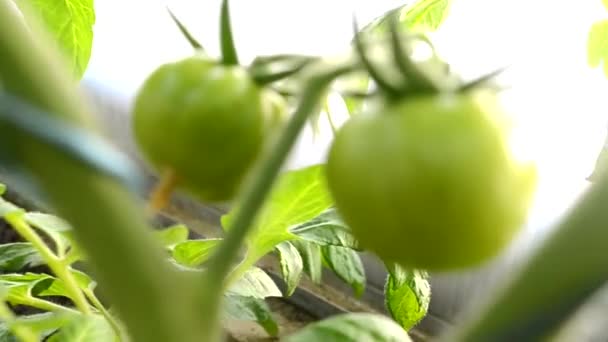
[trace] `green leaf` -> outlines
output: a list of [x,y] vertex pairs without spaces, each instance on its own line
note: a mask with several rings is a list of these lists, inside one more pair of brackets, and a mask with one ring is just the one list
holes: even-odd
[[0,275],[0,284],[8,290],[6,301],[15,305],[28,305],[36,295],[53,286],[56,279],[51,276],[44,274],[36,274],[27,272],[29,273],[19,274],[16,273]]
[[353,289],[356,296],[361,296],[365,289],[366,280],[365,273],[360,257],[357,252],[349,248],[332,246],[322,246],[321,249],[323,257],[323,260],[327,266],[329,268],[341,279],[350,285]]
[[293,335],[287,337],[284,341],[289,342],[330,341],[339,342],[357,342],[361,341],[388,342],[412,342],[407,333],[402,328],[389,318],[378,314],[364,313],[349,313],[347,314],[342,314],[314,323],[310,324]]
[[262,299],[268,297],[281,297],[282,295],[279,289],[271,278],[261,269],[256,267],[253,267],[247,271],[243,276],[230,287],[227,292],[230,295],[236,295],[248,297],[252,297]]
[[[80,313],[58,313],[46,312],[44,313],[36,314],[18,317],[13,324],[25,327],[31,331],[38,334],[43,338],[50,335],[62,327],[79,318]],[[6,325],[2,324],[0,327],[0,341],[6,341],[3,334],[5,329],[7,329]]]
[[66,58],[68,65],[73,71],[76,78],[81,78],[87,67],[91,53],[93,37],[93,26],[95,22],[95,16],[93,4],[93,0],[15,0],[22,11],[27,21],[32,22],[32,20],[41,21],[43,25],[52,35]]
[[0,183],[0,196],[1,196],[6,192],[6,188],[7,189],[5,184]]
[[406,25],[406,27],[412,30],[433,31],[437,30],[446,18],[449,12],[451,0],[420,0],[409,6],[405,6],[405,10],[401,15],[401,22]]
[[295,240],[290,242],[298,251],[301,256],[303,261],[304,271],[315,284],[320,284],[322,279],[322,259],[321,248],[319,245],[302,240],[301,241]]
[[[305,222],[315,217],[332,205],[331,198],[325,182],[323,165],[316,165],[297,170],[283,173],[279,178],[256,222],[253,230],[247,238],[248,252],[248,257],[255,260],[272,251],[278,243],[295,238],[289,231],[289,227]],[[234,211],[222,218],[222,224],[227,230],[230,226],[230,222],[234,216]]]
[[[54,278],[52,283],[48,287],[43,290],[38,291],[36,294],[38,296],[61,296],[70,297],[64,283],[61,279]],[[93,291],[97,284],[96,282],[91,279],[88,275],[78,270],[70,269],[70,271],[76,282],[79,288],[84,291],[86,290]]]
[[62,342],[66,341],[75,342],[88,342],[92,341],[99,342],[115,342],[116,337],[111,327],[104,317],[97,315],[82,315],[73,320],[58,331],[58,333],[52,335],[47,341],[50,342]]
[[221,239],[201,239],[199,240],[189,240],[176,244],[173,248],[172,255],[176,262],[184,266],[193,267],[203,264],[211,254],[216,246],[223,240]]
[[29,242],[20,242],[18,243],[12,243],[0,245],[0,271],[5,272],[14,272],[22,269],[26,267],[33,267],[45,264],[38,252]]
[[438,29],[448,16],[451,0],[418,0],[390,10],[374,20],[364,27],[361,31],[366,34],[383,34],[388,32],[389,26],[388,18],[396,12],[399,12],[399,23],[404,27],[410,30],[423,31],[434,31]]
[[179,224],[161,230],[155,231],[155,234],[161,243],[165,246],[172,250],[176,244],[178,244],[187,241],[189,234],[188,228],[185,225]]
[[594,23],[589,31],[587,43],[587,49],[588,65],[593,68],[600,66],[603,62],[605,74],[608,78],[608,20],[603,20]]
[[282,275],[287,287],[285,295],[287,296],[291,296],[295,290],[301,278],[303,267],[303,261],[297,249],[289,242],[285,242],[278,244],[276,248],[279,254],[279,257]]
[[355,249],[359,249],[359,243],[352,234],[350,229],[339,216],[336,209],[332,208],[325,211],[313,219],[291,228],[290,232],[296,235],[302,239],[322,245],[329,245],[345,247]]
[[[16,273],[0,275],[0,284],[8,289],[7,301],[13,304],[19,304],[28,305],[34,297],[61,296],[71,298],[62,280],[46,274],[38,274],[29,272],[24,274]],[[93,290],[97,284],[87,275],[77,270],[70,270],[76,281],[80,289],[85,290]]]
[[264,300],[252,297],[230,295],[225,297],[225,314],[229,319],[255,321],[271,336],[277,336],[278,332],[278,326],[268,306]]
[[431,295],[431,289],[426,272],[415,270],[406,270],[398,266],[394,266],[388,276],[385,287],[385,304],[392,317],[405,329],[408,330],[415,326],[426,314],[429,306]]
[[69,247],[75,244],[75,239],[74,239],[71,226],[64,220],[56,216],[48,214],[36,212],[28,212],[23,216],[27,223],[45,232],[55,242],[57,249],[62,254],[66,253]]

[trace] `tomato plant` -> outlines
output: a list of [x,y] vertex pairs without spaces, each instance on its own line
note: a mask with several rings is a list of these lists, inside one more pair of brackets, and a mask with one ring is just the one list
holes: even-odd
[[[77,94],[67,68],[34,24],[29,28],[11,0],[0,0],[0,123],[3,130],[0,162],[29,182],[61,217],[20,208],[5,197],[0,198],[0,218],[25,241],[0,245],[0,338],[27,341],[47,340],[144,341],[221,341],[224,318],[257,321],[270,336],[282,335],[264,298],[292,295],[304,273],[318,284],[324,266],[350,285],[357,296],[365,292],[365,270],[357,252],[367,248],[385,260],[388,272],[384,291],[389,317],[371,313],[349,313],[314,323],[285,338],[289,341],[373,339],[383,341],[410,341],[408,332],[428,311],[431,291],[427,271],[474,265],[494,255],[509,241],[525,217],[534,182],[534,171],[514,160],[507,142],[509,132],[495,96],[485,89],[493,74],[462,83],[436,55],[430,62],[412,60],[411,49],[415,40],[430,43],[429,38],[400,29],[394,15],[387,18],[390,26],[364,38],[355,35],[355,52],[343,58],[290,55],[259,56],[248,66],[239,65],[229,20],[228,1],[221,1],[221,60],[213,60],[174,15],[173,19],[196,51],[195,56],[159,67],[142,88],[135,107],[134,132],[146,157],[163,175],[156,193],[162,201],[176,183],[204,200],[232,199],[230,211],[222,217],[223,236],[191,236],[187,226],[176,224],[151,232],[148,212],[142,209],[143,173],[97,134],[87,115],[87,106]],[[608,259],[602,251],[606,240],[606,177],[600,176],[598,182],[503,292],[464,325],[445,335],[448,341],[535,340],[548,335],[604,281]],[[328,163],[284,172],[283,165],[304,125],[322,108],[321,103],[330,89],[351,100],[352,118],[337,132]],[[443,19],[450,1],[421,0],[398,9],[404,28],[435,29]],[[82,31],[86,51],[93,19],[89,0],[55,0],[69,9],[86,11],[85,20],[64,20],[66,16],[44,15],[47,29],[66,28],[70,41]],[[273,252],[286,289],[282,292],[258,261]],[[331,88],[333,83],[353,75],[361,76],[353,93]],[[377,48],[390,54],[379,63],[366,55]],[[76,72],[82,72],[88,52],[72,59]],[[37,309],[36,313],[20,315],[12,311],[15,305]],[[293,112],[284,126],[286,96],[290,98]],[[48,271],[24,271],[44,264]],[[46,11],[62,7],[37,5]],[[368,79],[377,87],[369,91]],[[0,183],[0,196],[7,188]]]

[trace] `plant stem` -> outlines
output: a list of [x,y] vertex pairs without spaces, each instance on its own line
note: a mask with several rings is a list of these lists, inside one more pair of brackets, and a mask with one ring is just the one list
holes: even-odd
[[[233,221],[224,240],[220,245],[210,260],[208,268],[204,274],[205,293],[202,297],[204,308],[215,315],[207,319],[204,323],[209,330],[216,329],[222,297],[222,293],[230,280],[228,276],[232,269],[240,248],[258,213],[271,189],[286,158],[308,118],[317,108],[318,103],[324,94],[327,87],[335,78],[354,69],[353,65],[348,64],[332,68],[311,78],[303,90],[301,100],[289,122],[273,147],[265,156],[252,173],[252,177],[245,183],[240,199],[240,203]],[[213,338],[218,338],[219,332]]]
[[6,323],[9,328],[12,332],[20,341],[25,342],[37,342],[39,339],[37,335],[31,330],[24,326],[20,326],[15,324],[15,317],[12,311],[9,309],[3,300],[0,304],[0,320]]
[[33,245],[54,274],[63,281],[67,292],[80,312],[84,314],[91,314],[90,306],[79,287],[69,269],[69,266],[65,265],[50,249],[46,244],[27,222],[23,219],[23,212],[19,211],[5,215],[5,219],[22,237]]
[[118,323],[99,300],[92,290],[88,289],[85,289],[84,292],[88,299],[99,312],[103,315],[110,325],[114,331],[119,341],[123,341],[123,332]]
[[487,301],[470,312],[471,316],[453,332],[445,335],[444,341],[538,341],[552,333],[582,305],[587,302],[591,294],[606,286],[608,277],[608,253],[606,253],[606,241],[608,241],[608,212],[605,207],[608,202],[608,173],[605,173],[585,194],[537,249],[526,264],[522,265],[516,274],[488,297]]
[[[14,147],[10,152],[18,166],[30,171],[59,215],[72,224],[78,242],[83,248],[97,280],[108,295],[134,341],[158,342],[172,341],[199,342],[207,333],[198,327],[201,307],[195,307],[192,298],[196,294],[194,278],[177,270],[168,261],[145,220],[143,207],[138,199],[111,177],[95,171],[55,146],[42,143],[22,132],[12,132],[2,135],[2,145]],[[97,128],[92,116],[68,71],[59,51],[50,44],[51,39],[34,23],[27,27],[11,0],[0,0],[0,75],[2,90],[34,104],[54,116],[95,132]]]
[[70,313],[75,314],[79,312],[75,310],[61,305],[60,305],[41,299],[35,297],[31,297],[26,300],[21,299],[18,303],[23,305],[28,306],[42,310],[52,312],[57,312]]
[[170,201],[171,195],[176,186],[178,182],[178,178],[176,172],[171,168],[167,168],[164,172],[158,184],[154,188],[150,196],[149,203],[149,209],[151,216],[155,215],[159,211],[165,208]]

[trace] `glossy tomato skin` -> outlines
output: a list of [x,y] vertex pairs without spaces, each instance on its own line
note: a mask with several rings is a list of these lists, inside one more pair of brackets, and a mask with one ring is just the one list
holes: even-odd
[[463,94],[440,96],[423,96],[394,103],[384,103],[350,119],[339,131],[331,148],[327,166],[328,184],[340,213],[362,245],[387,261],[396,262],[404,266],[432,270],[449,270],[476,265],[499,253],[511,240],[525,220],[536,183],[536,168],[532,165],[515,162],[508,145],[505,115],[501,112],[494,95],[479,90]]
[[[228,201],[235,193],[243,178],[258,156],[271,127],[270,123],[281,109],[269,104],[269,90],[261,88],[255,84],[243,68],[236,66],[225,66],[204,58],[196,56],[162,66],[150,75],[137,95],[133,115],[133,128],[135,140],[146,159],[160,172],[171,169],[177,177],[178,186],[206,201]],[[280,101],[273,97],[272,101]]]

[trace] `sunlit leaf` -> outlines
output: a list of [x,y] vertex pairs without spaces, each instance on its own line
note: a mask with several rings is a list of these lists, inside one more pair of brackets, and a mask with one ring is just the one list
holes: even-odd
[[155,230],[155,234],[162,244],[168,248],[173,249],[176,244],[181,243],[187,241],[189,234],[188,228],[184,225],[179,224],[156,231]]
[[283,242],[275,246],[279,254],[279,259],[283,278],[287,287],[285,295],[288,296],[292,295],[300,281],[303,270],[303,261],[297,249],[289,242]]
[[419,322],[426,314],[429,306],[431,295],[431,289],[425,272],[416,270],[406,270],[398,266],[394,266],[388,276],[385,288],[385,303],[388,310],[391,315],[404,329],[409,330]]
[[608,20],[603,20],[594,23],[589,32],[587,44],[587,49],[588,63],[590,67],[595,68],[599,66],[603,63],[604,73],[608,78]]
[[80,78],[84,73],[87,67],[91,53],[93,37],[93,26],[95,22],[95,16],[93,4],[93,0],[16,0],[17,5],[20,7],[25,17],[28,21],[35,20],[41,23],[51,34],[55,39],[59,48],[63,53],[66,58],[69,67],[73,70],[75,77]]
[[283,341],[290,342],[330,341],[337,342],[357,342],[361,341],[388,342],[410,342],[411,340],[407,333],[397,324],[389,318],[382,315],[366,313],[349,313],[339,315],[314,323],[310,324],[293,335],[287,337]]
[[[248,256],[255,259],[260,257],[270,252],[281,242],[295,238],[293,234],[289,232],[289,227],[305,222],[317,216],[332,205],[331,198],[325,182],[323,165],[316,165],[297,170],[286,172],[280,176],[268,200],[262,210],[256,222],[253,231],[247,238]],[[234,211],[222,218],[222,225],[229,230],[231,220],[234,216]]]
[[406,25],[410,29],[414,30],[433,31],[437,30],[446,18],[449,12],[449,7],[452,0],[418,0],[413,5],[405,7],[401,15],[401,22]]
[[182,265],[190,267],[198,266],[205,262],[211,255],[216,246],[223,240],[221,239],[202,239],[198,240],[190,240],[178,243],[173,248],[172,255],[176,262]]
[[387,32],[389,27],[388,18],[396,12],[399,12],[399,23],[407,29],[419,31],[434,31],[438,29],[448,16],[451,0],[417,0],[390,10],[374,20],[364,27],[361,31],[367,34],[375,34]]

